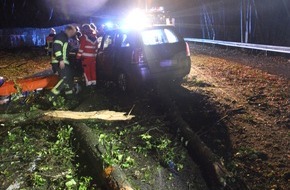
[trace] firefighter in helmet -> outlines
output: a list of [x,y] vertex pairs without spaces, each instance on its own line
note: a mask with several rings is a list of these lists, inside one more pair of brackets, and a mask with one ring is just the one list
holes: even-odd
[[66,95],[70,95],[73,94],[73,73],[68,59],[69,47],[69,38],[70,38],[76,35],[76,29],[73,25],[70,25],[66,26],[65,30],[56,35],[53,42],[53,48],[52,65],[53,71],[58,73],[60,80],[56,86],[51,90],[52,95],[54,96],[58,95],[62,92],[65,92]]
[[46,37],[46,43],[45,47],[47,55],[52,56],[52,51],[53,41],[56,34],[56,32],[54,28],[51,28],[50,31],[49,35]]

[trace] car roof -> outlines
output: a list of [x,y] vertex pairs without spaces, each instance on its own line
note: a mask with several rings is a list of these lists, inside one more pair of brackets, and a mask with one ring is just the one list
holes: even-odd
[[146,27],[145,27],[140,30],[134,29],[135,28],[129,29],[124,30],[120,28],[117,29],[107,30],[106,33],[116,32],[123,31],[132,32],[148,30],[153,29],[157,29],[170,28],[174,29],[176,28],[172,25],[154,25]]

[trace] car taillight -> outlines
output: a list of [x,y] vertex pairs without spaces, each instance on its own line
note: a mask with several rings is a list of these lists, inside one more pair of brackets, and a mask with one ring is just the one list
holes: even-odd
[[145,56],[142,49],[140,48],[133,50],[132,55],[132,64],[145,64]]
[[190,49],[188,43],[186,41],[186,56],[190,56]]

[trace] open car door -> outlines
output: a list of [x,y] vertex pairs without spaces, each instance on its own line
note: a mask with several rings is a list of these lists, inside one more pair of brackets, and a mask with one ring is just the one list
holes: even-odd
[[114,38],[115,34],[116,33],[112,32],[104,35],[101,45],[98,52],[97,59],[97,69],[98,77],[101,79],[109,79],[113,77],[113,71],[114,59],[116,51],[114,45]]

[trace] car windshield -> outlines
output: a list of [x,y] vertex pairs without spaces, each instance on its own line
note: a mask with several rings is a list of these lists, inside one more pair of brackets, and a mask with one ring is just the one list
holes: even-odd
[[145,45],[154,45],[170,43],[175,43],[179,42],[179,40],[177,36],[169,29],[152,29],[150,30],[146,30],[142,32],[142,36],[143,42]]

